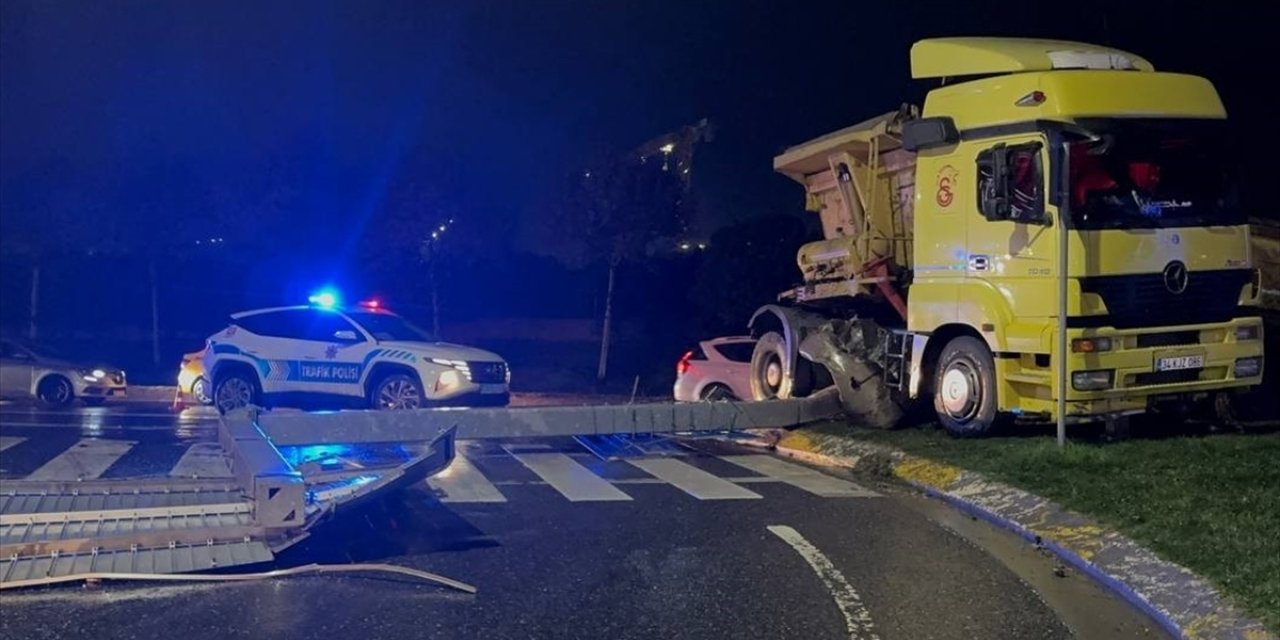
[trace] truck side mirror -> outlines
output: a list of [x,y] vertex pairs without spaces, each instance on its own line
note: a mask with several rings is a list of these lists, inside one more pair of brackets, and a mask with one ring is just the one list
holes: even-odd
[[960,137],[953,120],[949,117],[928,117],[908,121],[903,124],[902,147],[908,151],[914,152],[924,149],[950,145],[959,142]]
[[987,220],[998,221],[1009,220],[1011,215],[1009,200],[1009,175],[1007,157],[1007,145],[998,144],[993,147],[980,153],[977,159],[979,190],[979,207],[982,214]]
[[1046,224],[1044,188],[1044,174],[1040,155],[1042,144],[1037,142],[1012,145],[998,144],[980,153],[977,158],[977,168],[979,187],[979,208],[985,219],[993,221],[1011,221],[1030,224]]

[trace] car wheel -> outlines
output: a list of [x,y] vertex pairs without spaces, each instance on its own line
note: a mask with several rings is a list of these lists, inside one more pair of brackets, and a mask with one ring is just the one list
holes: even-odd
[[52,406],[66,406],[74,400],[74,390],[69,379],[60,375],[51,375],[41,381],[37,390],[37,397],[46,404]]
[[702,400],[711,402],[738,400],[730,388],[722,384],[716,383],[707,386],[702,393]]
[[91,407],[99,407],[105,404],[106,399],[101,397],[87,397],[85,398],[81,398],[81,402],[85,405]]
[[409,410],[422,408],[425,404],[424,393],[420,384],[416,377],[401,373],[394,373],[381,378],[375,385],[371,394],[371,406],[376,409],[391,410]]
[[213,400],[209,391],[209,383],[207,379],[203,377],[199,377],[193,383],[191,389],[191,395],[194,400],[203,405],[207,405],[212,404]]
[[219,412],[224,414],[235,409],[252,405],[259,403],[260,392],[256,378],[251,378],[248,374],[238,371],[234,371],[224,376],[220,376],[215,385],[214,394],[214,403]]
[[952,340],[943,348],[938,361],[933,383],[935,411],[941,424],[955,437],[976,437],[986,435],[997,426],[997,400],[993,357],[986,344],[978,339],[970,336],[961,336]]

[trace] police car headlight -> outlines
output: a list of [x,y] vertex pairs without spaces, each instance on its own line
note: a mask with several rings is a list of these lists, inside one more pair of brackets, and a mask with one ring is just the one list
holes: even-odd
[[436,384],[439,388],[446,389],[452,388],[458,386],[461,382],[460,373],[456,370],[449,370],[441,373]]

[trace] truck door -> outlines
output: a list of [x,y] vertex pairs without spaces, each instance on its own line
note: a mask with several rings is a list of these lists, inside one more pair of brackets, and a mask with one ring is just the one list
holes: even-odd
[[958,313],[961,320],[975,327],[982,327],[990,343],[995,338],[987,327],[1000,327],[1019,318],[1056,316],[1056,299],[1050,286],[1056,259],[1056,245],[1046,209],[1048,155],[1044,138],[1039,134],[975,144],[975,190],[966,195],[976,200],[976,213],[966,220],[967,250],[965,273],[970,283],[960,297]]

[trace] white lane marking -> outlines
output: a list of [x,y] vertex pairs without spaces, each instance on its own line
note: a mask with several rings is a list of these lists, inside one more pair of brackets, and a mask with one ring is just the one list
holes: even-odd
[[665,458],[629,459],[629,463],[700,500],[761,499],[760,495],[677,459]]
[[769,531],[790,545],[811,567],[827,588],[846,622],[846,629],[851,640],[879,640],[869,613],[857,592],[844,576],[826,556],[793,528],[783,525],[773,525],[766,527]]
[[847,481],[824,474],[818,471],[794,464],[766,455],[721,456],[726,461],[799,488],[822,497],[879,497],[879,494]]
[[491,482],[464,456],[458,454],[447,468],[427,480],[428,485],[444,494],[440,501],[446,503],[496,503],[507,502],[506,498],[495,485]]
[[197,478],[228,478],[232,476],[227,460],[220,446],[215,443],[198,443],[190,446],[169,473],[170,477]]
[[26,438],[20,437],[0,436],[0,453],[26,440]]
[[631,497],[568,456],[561,453],[511,453],[514,457],[571,501],[631,501]]
[[127,453],[137,443],[130,441],[95,439],[83,439],[33,472],[27,479],[32,480],[61,481],[71,481],[79,479],[89,480],[98,478],[113,464]]

